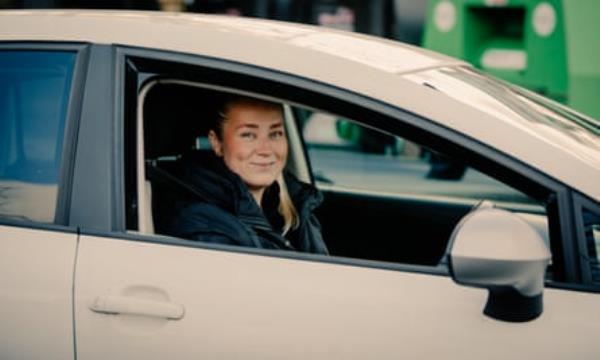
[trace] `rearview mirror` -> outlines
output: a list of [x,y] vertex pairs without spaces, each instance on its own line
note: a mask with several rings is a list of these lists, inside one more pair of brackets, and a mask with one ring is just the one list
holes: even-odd
[[545,270],[551,255],[543,239],[530,225],[516,215],[504,210],[494,208],[489,206],[480,206],[465,216],[455,228],[451,237],[449,263],[449,268],[454,281],[463,285],[486,288],[490,291],[484,310],[485,314],[496,319],[514,322],[530,321],[538,317],[543,312],[543,294]]

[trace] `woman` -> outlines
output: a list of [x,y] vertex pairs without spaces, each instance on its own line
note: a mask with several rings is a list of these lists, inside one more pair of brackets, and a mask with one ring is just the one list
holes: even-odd
[[281,105],[247,97],[236,97],[226,102],[208,136],[213,151],[200,152],[184,157],[184,181],[188,182],[200,196],[185,202],[178,209],[171,227],[173,235],[201,241],[263,248],[296,250],[305,252],[326,254],[327,250],[320,231],[320,226],[312,211],[322,202],[322,196],[314,187],[299,181],[284,171],[288,153],[288,146]]

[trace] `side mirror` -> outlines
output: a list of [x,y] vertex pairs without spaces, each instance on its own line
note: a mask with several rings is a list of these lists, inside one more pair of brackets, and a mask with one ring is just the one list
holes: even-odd
[[484,309],[485,314],[495,319],[513,322],[525,322],[537,318],[543,312],[543,294],[545,270],[551,255],[543,239],[530,225],[516,215],[504,210],[494,208],[484,203],[468,214],[461,220],[452,233],[450,243],[449,266],[450,272],[455,282],[464,285],[485,288],[489,291],[488,299]]

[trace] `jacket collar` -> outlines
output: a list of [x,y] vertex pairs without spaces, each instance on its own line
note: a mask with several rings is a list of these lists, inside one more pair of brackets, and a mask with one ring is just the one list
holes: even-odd
[[[255,227],[273,228],[267,217],[274,223],[276,229],[281,225],[277,219],[279,202],[279,186],[276,181],[264,191],[262,208],[257,204],[246,185],[238,175],[230,170],[225,164],[222,159],[209,150],[188,152],[183,158],[186,180],[205,194],[205,201],[212,203],[231,212],[243,221]],[[322,202],[322,194],[313,186],[299,181],[290,172],[285,172],[284,177],[292,202],[301,216],[305,216]]]

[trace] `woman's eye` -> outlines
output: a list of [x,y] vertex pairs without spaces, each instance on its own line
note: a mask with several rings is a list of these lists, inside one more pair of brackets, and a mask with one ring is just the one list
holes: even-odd
[[257,135],[251,132],[244,132],[240,134],[241,137],[245,139],[255,139]]
[[276,139],[280,138],[284,136],[284,132],[282,131],[275,131],[271,133],[270,136],[272,139]]

